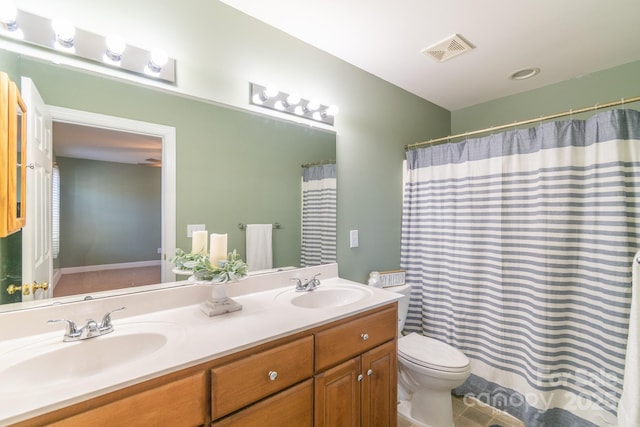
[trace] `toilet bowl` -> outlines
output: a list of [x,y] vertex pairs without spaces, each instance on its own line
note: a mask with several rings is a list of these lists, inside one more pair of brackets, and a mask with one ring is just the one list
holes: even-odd
[[398,411],[401,416],[416,426],[425,427],[454,427],[451,397],[451,390],[463,384],[471,373],[470,360],[459,350],[443,342],[415,333],[411,333],[405,336],[400,336],[408,310],[410,286],[389,289],[404,294],[398,305],[399,314],[398,367],[398,390],[399,402]]

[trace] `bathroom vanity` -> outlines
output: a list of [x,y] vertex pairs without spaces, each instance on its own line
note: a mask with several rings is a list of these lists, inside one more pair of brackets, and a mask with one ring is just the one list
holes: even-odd
[[[33,328],[34,335],[0,341],[0,360],[8,361],[0,370],[0,382],[5,384],[13,379],[11,369],[19,371],[21,363],[50,364],[49,370],[68,371],[71,379],[42,371],[42,382],[35,378],[27,384],[0,385],[0,425],[37,426],[165,425],[178,426],[320,426],[339,425],[362,426],[395,426],[397,421],[397,294],[338,279],[336,264],[256,276],[230,286],[229,295],[244,306],[242,311],[209,318],[198,310],[198,304],[208,297],[209,287],[201,285],[188,285],[145,293],[30,310],[35,319],[25,320]],[[76,343],[62,343],[63,328],[49,326],[57,332],[39,333],[38,323],[48,316],[83,319],[92,310],[97,318],[102,308],[126,304],[127,310],[113,315],[114,333]],[[291,279],[295,277],[311,277],[319,271],[322,285],[313,292],[295,292]],[[89,372],[79,374],[75,365],[58,357],[55,352],[65,352],[64,356],[90,356]],[[28,311],[0,314],[0,327],[5,327],[8,317],[24,317]],[[107,360],[95,361],[92,351],[101,352]],[[86,346],[85,354],[64,345]],[[42,345],[51,346],[52,351],[40,349]]]

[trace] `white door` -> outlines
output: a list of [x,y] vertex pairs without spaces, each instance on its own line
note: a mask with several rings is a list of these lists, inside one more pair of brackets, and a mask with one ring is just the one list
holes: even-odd
[[[26,183],[27,187],[26,214],[26,223],[22,232],[22,270],[23,284],[51,284],[53,271],[52,256],[51,228],[52,169],[52,121],[47,107],[31,79],[22,77],[21,84],[21,93],[27,108],[27,118]],[[52,293],[51,286],[46,290],[36,290],[28,295],[23,295],[23,301],[50,297]]]

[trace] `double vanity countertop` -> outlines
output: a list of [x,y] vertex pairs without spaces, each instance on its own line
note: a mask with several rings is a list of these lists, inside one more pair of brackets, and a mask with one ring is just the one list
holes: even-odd
[[[251,276],[240,282],[227,285],[228,295],[243,306],[242,310],[208,318],[198,306],[210,297],[211,286],[177,282],[170,286],[129,294],[0,313],[0,425],[8,425],[94,397],[233,353],[392,302],[400,298],[399,294],[340,279],[335,264]],[[114,331],[104,336],[73,342],[63,342],[64,324],[47,324],[49,319],[69,319],[82,326],[89,317],[99,322],[105,313],[123,306],[127,308],[112,315]],[[317,296],[326,289],[348,288],[351,299],[310,308],[302,298],[302,305],[295,303],[294,299],[303,297],[305,293],[295,292],[293,278],[309,279],[319,272],[321,281]]]

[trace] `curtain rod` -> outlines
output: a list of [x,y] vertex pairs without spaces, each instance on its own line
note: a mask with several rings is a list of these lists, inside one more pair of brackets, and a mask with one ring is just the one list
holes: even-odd
[[337,162],[334,160],[323,160],[325,161],[321,161],[303,164],[300,166],[303,168],[307,168],[313,166],[319,166],[329,164],[334,164]]
[[490,127],[484,129],[462,133],[451,136],[438,138],[427,141],[404,145],[406,150],[417,148],[426,145],[431,145],[445,141],[449,141],[456,138],[471,136],[492,131],[505,129],[539,122],[585,112],[612,107],[628,103],[632,103],[640,101],[640,96],[636,96],[628,99],[622,99],[617,101],[613,101],[605,104],[597,104],[593,106],[581,108],[576,110],[570,110],[565,112],[553,114],[533,119],[525,120],[508,124]]

